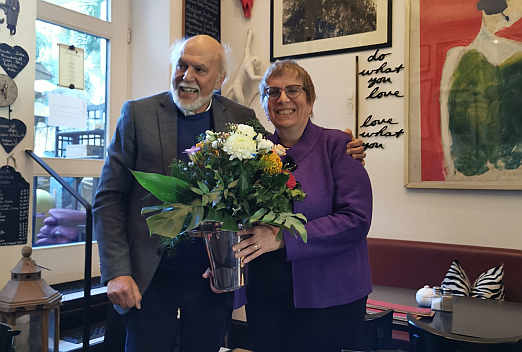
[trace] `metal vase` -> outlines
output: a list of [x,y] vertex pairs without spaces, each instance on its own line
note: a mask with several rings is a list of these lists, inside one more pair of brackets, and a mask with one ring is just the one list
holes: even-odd
[[215,288],[222,291],[234,291],[246,285],[247,277],[246,265],[242,268],[240,259],[235,257],[232,246],[240,242],[241,238],[233,231],[226,231],[217,230],[203,233],[212,272],[212,283]]

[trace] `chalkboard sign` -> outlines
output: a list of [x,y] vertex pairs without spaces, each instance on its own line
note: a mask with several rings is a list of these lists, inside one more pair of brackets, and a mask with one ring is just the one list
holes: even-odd
[[27,128],[25,124],[21,120],[15,119],[7,119],[0,116],[0,143],[3,147],[6,153],[10,153],[23,139],[25,137]]
[[5,43],[0,43],[0,65],[4,70],[8,76],[14,79],[19,72],[26,66],[29,60],[28,53],[21,47],[17,45],[13,47]]
[[29,203],[29,183],[11,166],[6,165],[0,168],[0,246],[9,245],[25,244],[27,242]]
[[220,42],[220,0],[184,0],[183,12],[184,10],[183,22],[184,36],[189,37],[200,34],[205,34],[213,37]]

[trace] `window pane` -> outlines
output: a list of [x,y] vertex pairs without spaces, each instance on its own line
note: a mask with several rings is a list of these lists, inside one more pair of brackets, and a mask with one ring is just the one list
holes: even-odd
[[[34,177],[35,192],[34,199],[33,228],[33,240],[33,247],[81,242],[85,240],[86,211],[84,207],[65,189],[52,177],[40,177]],[[76,178],[64,178],[68,185],[91,204],[92,202],[98,182],[98,178],[86,177],[78,177]]]
[[110,0],[44,0],[47,2],[53,4],[91,16],[98,18],[102,20],[109,21],[108,10],[110,4]]
[[[36,25],[36,61],[35,84],[35,153],[42,157],[102,159],[104,156],[107,101],[106,97],[107,77],[107,40],[63,27],[37,20]],[[84,49],[84,64],[85,90],[58,87],[58,72],[59,48],[58,44],[74,45],[75,47]],[[80,127],[65,127],[49,119],[49,102],[51,95],[59,100],[63,97],[74,97],[83,100],[87,107],[87,117]],[[70,116],[71,121],[80,120],[81,116]]]

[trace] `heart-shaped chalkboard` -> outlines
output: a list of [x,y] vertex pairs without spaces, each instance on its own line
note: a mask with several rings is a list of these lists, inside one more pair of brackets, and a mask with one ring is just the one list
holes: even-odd
[[0,65],[6,73],[10,78],[14,79],[19,72],[26,66],[29,60],[28,54],[22,47],[18,46],[11,47],[11,46],[5,43],[0,43]]
[[0,116],[0,143],[8,154],[22,141],[26,134],[26,125],[21,121],[17,119],[7,119]]

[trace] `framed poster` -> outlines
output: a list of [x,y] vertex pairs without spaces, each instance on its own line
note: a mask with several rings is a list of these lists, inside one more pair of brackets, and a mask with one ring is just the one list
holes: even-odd
[[420,188],[507,189],[522,189],[522,62],[522,1],[452,0],[412,0],[410,4],[409,81],[408,156],[407,187]]
[[270,57],[271,61],[278,59],[306,57],[372,49],[392,46],[392,0],[271,0],[271,50]]

